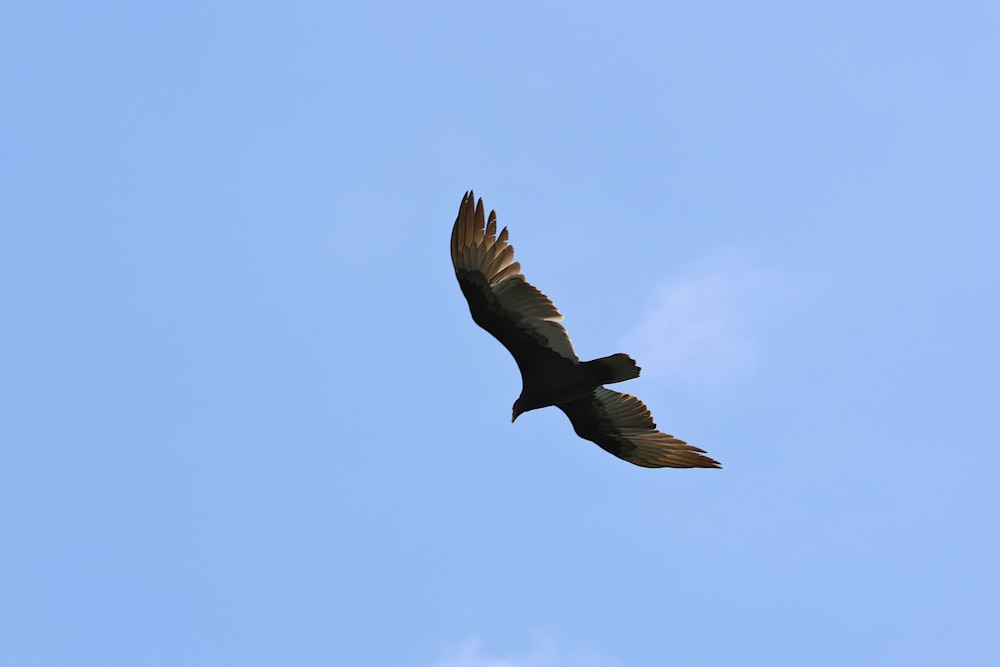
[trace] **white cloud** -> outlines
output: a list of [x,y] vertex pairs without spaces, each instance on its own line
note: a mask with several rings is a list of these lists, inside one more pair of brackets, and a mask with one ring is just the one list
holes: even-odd
[[728,251],[716,254],[692,265],[685,273],[663,281],[651,294],[649,308],[625,338],[624,345],[644,369],[655,370],[655,375],[665,378],[677,378],[711,384],[751,372],[760,357],[759,333],[773,313],[775,304],[787,294],[786,281],[779,280],[776,273],[758,267],[746,253]]
[[567,652],[559,650],[550,642],[536,638],[535,646],[525,654],[509,658],[484,655],[479,638],[473,638],[463,642],[457,647],[447,652],[446,657],[435,663],[433,667],[621,667],[617,661],[586,651]]

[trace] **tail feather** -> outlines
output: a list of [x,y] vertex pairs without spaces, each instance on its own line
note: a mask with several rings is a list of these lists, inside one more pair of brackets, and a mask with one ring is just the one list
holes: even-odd
[[617,353],[612,355],[581,363],[584,371],[595,386],[619,382],[639,377],[641,369],[631,357],[623,353]]

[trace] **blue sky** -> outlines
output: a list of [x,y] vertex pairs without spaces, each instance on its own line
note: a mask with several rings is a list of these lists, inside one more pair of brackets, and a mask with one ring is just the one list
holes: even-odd
[[[464,3],[274,3],[15,3],[0,16],[3,136],[0,163],[0,341],[4,350],[0,397],[0,644],[7,663],[21,665],[405,665],[417,667],[630,667],[674,665],[998,664],[997,469],[1000,116],[996,3]],[[640,469],[576,438],[561,412],[546,409],[508,422],[520,377],[505,350],[472,322],[451,270],[447,242],[461,196],[470,187],[498,212],[529,280],[555,300],[581,357],[629,351],[644,371],[624,388],[645,400],[663,429],[704,448],[725,466],[722,471]]]

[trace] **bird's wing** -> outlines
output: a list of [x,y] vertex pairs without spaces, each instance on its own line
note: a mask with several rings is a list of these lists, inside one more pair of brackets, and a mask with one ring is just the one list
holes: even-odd
[[647,407],[635,396],[610,390],[601,386],[596,388],[592,394],[557,405],[569,418],[576,432],[580,437],[594,442],[610,453],[636,465],[652,468],[664,467],[685,468],[697,467],[706,468],[719,468],[721,464],[703,455],[704,451],[670,435],[658,431]]
[[562,316],[547,296],[527,282],[520,272],[520,264],[513,260],[514,250],[508,242],[507,228],[503,228],[498,236],[495,211],[491,211],[486,222],[482,199],[477,204],[471,191],[464,196],[451,236],[451,255],[457,278],[468,303],[473,319],[502,343],[511,353],[522,368],[543,358],[551,360],[555,355],[574,362],[578,360],[566,331],[560,323]]

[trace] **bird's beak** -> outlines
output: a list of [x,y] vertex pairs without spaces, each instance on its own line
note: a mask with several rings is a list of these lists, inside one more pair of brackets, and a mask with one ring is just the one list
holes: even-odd
[[516,411],[515,410],[512,414],[511,424],[512,423],[514,423],[519,415],[520,413]]

